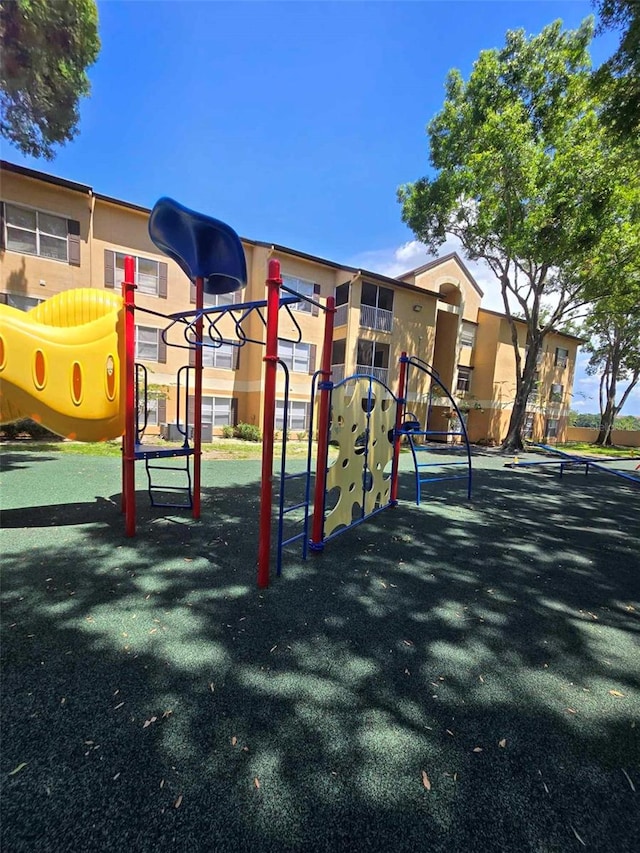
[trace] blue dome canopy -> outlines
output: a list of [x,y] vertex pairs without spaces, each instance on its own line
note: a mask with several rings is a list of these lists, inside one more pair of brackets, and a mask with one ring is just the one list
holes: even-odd
[[154,244],[165,254],[175,260],[192,282],[198,277],[204,278],[204,292],[210,294],[221,294],[233,292],[244,286],[247,281],[246,260],[241,242],[235,231],[223,222],[188,209],[170,198],[164,197],[156,202],[149,219],[149,235]]

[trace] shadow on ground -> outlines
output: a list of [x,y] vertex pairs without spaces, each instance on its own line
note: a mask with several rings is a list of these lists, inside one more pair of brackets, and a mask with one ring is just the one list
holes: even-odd
[[[95,484],[114,485],[96,459],[95,478],[78,479],[67,456],[46,463],[47,477],[69,482],[59,505],[32,492],[31,506],[8,508],[3,515],[2,843],[5,851],[123,850],[303,851],[547,851],[640,849],[639,493],[606,476],[507,471],[495,455],[477,460],[474,502],[466,502],[461,485],[434,484],[432,500],[419,509],[404,502],[333,541],[305,564],[293,553],[285,562],[284,575],[262,594],[254,588],[260,463],[211,463],[205,467],[203,521],[151,513],[141,492],[137,539],[125,540],[115,487],[97,500]],[[400,498],[412,498],[412,475],[403,472]],[[5,481],[17,490],[26,471],[14,468]]]

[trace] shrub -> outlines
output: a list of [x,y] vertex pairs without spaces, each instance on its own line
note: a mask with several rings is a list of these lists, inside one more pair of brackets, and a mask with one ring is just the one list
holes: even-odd
[[244,423],[239,423],[235,429],[235,436],[242,440],[257,442],[260,442],[262,437],[260,429],[256,425]]
[[297,433],[297,440],[299,441],[303,441],[307,439],[308,438],[308,434],[306,431],[302,431]]
[[222,436],[227,439],[232,439],[235,435],[235,427],[228,425],[222,426]]
[[27,437],[33,439],[52,441],[62,441],[63,439],[57,434],[52,432],[32,419],[26,418],[2,425],[1,429],[3,437],[7,440],[12,440],[21,437]]

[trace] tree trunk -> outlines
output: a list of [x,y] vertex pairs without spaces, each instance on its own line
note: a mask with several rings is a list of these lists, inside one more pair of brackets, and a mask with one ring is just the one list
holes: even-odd
[[609,376],[605,370],[604,378],[606,385],[606,401],[604,411],[601,411],[601,417],[598,436],[594,443],[601,446],[611,446],[611,433],[616,415],[618,411],[615,402],[620,361],[618,350],[616,346],[608,366]]
[[518,451],[523,449],[522,431],[526,414],[528,400],[531,392],[539,354],[543,341],[542,337],[534,340],[528,340],[528,345],[523,374],[517,382],[516,394],[506,436],[501,446],[502,451],[510,453]]

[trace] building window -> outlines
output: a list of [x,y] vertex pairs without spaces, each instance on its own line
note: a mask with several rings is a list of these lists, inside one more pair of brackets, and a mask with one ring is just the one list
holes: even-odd
[[[135,263],[135,283],[139,292],[148,295],[158,295],[159,289],[159,262],[154,260],[142,257],[132,256]],[[115,252],[115,285],[120,286],[124,280],[124,263],[126,255],[122,253]]]
[[392,331],[394,293],[391,289],[377,286],[363,281],[361,299],[360,322],[362,327],[388,332]]
[[68,261],[68,220],[62,217],[8,203],[5,206],[6,228],[6,246],[8,250],[66,262]]
[[146,402],[147,414],[147,426],[158,426],[158,398],[148,398]]
[[359,339],[357,353],[357,364],[356,369],[357,373],[361,373],[373,375],[377,379],[386,383],[388,375],[389,358],[390,350],[389,344]]
[[279,341],[278,346],[278,356],[292,372],[297,372],[308,373],[313,372],[311,353],[312,349],[312,345],[305,343],[295,343],[284,341]]
[[217,307],[235,304],[241,301],[241,294],[237,292],[218,294],[210,294],[205,292],[203,295],[203,304],[212,307]]
[[[308,402],[289,401],[287,417],[287,430],[295,432],[305,432],[308,428]],[[284,401],[276,400],[275,423],[276,430],[284,430]]]
[[550,391],[550,396],[549,398],[551,402],[561,402],[563,398],[563,384],[552,384]]
[[456,389],[459,392],[467,392],[470,390],[471,380],[471,367],[459,366],[458,369],[458,373]]
[[203,367],[209,367],[229,370],[234,369],[237,352],[237,348],[228,343],[224,343],[217,347],[205,346],[202,347],[203,361]]
[[30,310],[43,302],[44,300],[33,297],[26,296],[22,294],[2,293],[0,296],[0,303],[5,304],[18,310],[26,312]]
[[545,438],[556,438],[558,431],[558,419],[547,419],[545,429]]
[[526,413],[523,428],[523,434],[524,438],[532,440],[533,436],[534,414],[532,413]]
[[234,408],[232,398],[202,397],[202,424],[210,424],[215,427],[232,426],[234,419]]
[[136,360],[158,362],[160,353],[159,338],[159,329],[140,326],[135,326],[135,356]]
[[[288,275],[282,275],[283,285],[295,292],[312,300],[319,289],[315,284],[311,281]],[[313,306],[307,301],[303,300],[299,302],[291,304],[290,309],[306,313],[312,313]]]
[[461,325],[460,345],[466,347],[473,347],[475,342],[476,327],[471,323],[463,321]]
[[569,353],[569,349],[557,347],[555,350],[555,366],[562,368],[566,368],[568,364]]

